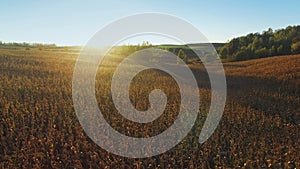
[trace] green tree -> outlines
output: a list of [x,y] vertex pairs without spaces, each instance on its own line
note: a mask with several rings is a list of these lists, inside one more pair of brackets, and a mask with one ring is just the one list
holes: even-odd
[[183,49],[180,49],[177,55],[179,59],[182,59],[186,64],[187,62],[187,56]]
[[256,50],[262,48],[264,44],[263,41],[263,39],[258,36],[254,38],[253,43],[253,47],[252,45],[253,49],[251,50]]
[[257,50],[256,49],[255,54],[257,58],[269,56],[269,54],[270,54],[268,49],[264,48],[262,48]]
[[228,51],[227,48],[221,48],[219,51],[220,57],[221,59],[225,59],[228,55]]
[[270,50],[270,55],[273,56],[277,55],[277,48],[274,46],[272,46]]
[[291,45],[291,52],[294,54],[299,54],[300,52],[300,41],[296,42]]
[[240,61],[249,59],[249,56],[247,51],[243,50],[239,51],[233,56],[233,58],[235,61]]
[[280,45],[277,49],[277,53],[278,55],[282,55],[284,53],[283,50],[284,52],[283,45]]

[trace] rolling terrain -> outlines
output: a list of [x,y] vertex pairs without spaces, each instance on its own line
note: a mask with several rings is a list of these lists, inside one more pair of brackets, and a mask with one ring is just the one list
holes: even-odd
[[[142,159],[131,159],[118,156],[105,151],[92,142],[84,132],[77,119],[72,102],[72,83],[73,71],[78,54],[78,50],[54,50],[24,49],[0,49],[0,168],[7,168],[165,168],[225,168],[293,168],[300,167],[300,71],[300,55],[279,56],[245,61],[224,63],[227,81],[228,95],[225,110],[219,126],[208,141],[201,145],[197,141],[210,101],[210,87],[204,67],[198,63],[189,65],[199,80],[199,91],[201,95],[201,103],[199,116],[193,129],[183,141],[173,149],[165,153],[154,157]],[[147,98],[149,91],[139,94],[139,88],[145,84],[151,83],[156,87],[162,88],[170,98],[165,112],[160,119],[145,125],[132,123],[119,115],[110,101],[110,79],[116,64],[123,59],[118,56],[111,56],[112,59],[105,60],[96,79],[96,93],[100,109],[102,109],[105,117],[115,129],[124,134],[137,137],[148,137],[158,134],[172,124],[178,110],[178,89],[170,77],[160,72],[150,70],[139,75],[142,80],[136,79],[130,94],[133,104],[139,109],[147,109],[149,105]]]

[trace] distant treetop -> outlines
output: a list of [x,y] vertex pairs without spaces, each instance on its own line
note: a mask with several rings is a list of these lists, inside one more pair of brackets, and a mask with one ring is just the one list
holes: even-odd
[[14,42],[6,42],[0,41],[0,46],[5,46],[20,47],[56,47],[56,44],[50,44],[34,43],[30,43],[24,42],[20,43]]
[[300,53],[300,26],[289,26],[284,29],[281,29],[273,31],[270,27],[268,30],[261,33],[251,33],[245,36],[240,37],[232,39],[229,43],[226,44],[218,50],[221,59],[229,61],[238,61],[251,59],[260,58],[271,56],[298,54]]

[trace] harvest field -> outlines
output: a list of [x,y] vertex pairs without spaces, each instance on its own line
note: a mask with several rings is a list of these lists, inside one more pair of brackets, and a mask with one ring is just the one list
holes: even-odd
[[[133,159],[122,157],[109,153],[92,142],[84,132],[75,114],[72,101],[72,80],[74,68],[79,49],[68,49],[54,48],[50,50],[28,49],[0,49],[0,146],[0,168],[7,168],[166,168],[268,168],[291,168],[300,167],[300,70],[300,55],[281,56],[238,62],[232,62],[224,63],[227,81],[228,95],[225,110],[219,126],[209,140],[202,145],[198,144],[198,137],[210,103],[210,87],[204,67],[198,63],[189,65],[199,80],[199,90],[201,97],[200,112],[197,121],[189,135],[178,145],[166,153],[149,158],[139,159]],[[100,68],[96,80],[96,94],[100,108],[113,128],[126,135],[137,137],[148,137],[156,135],[168,128],[176,117],[178,109],[179,96],[177,84],[167,75],[155,70],[148,70],[140,73],[134,80],[131,87],[130,94],[133,105],[140,110],[146,110],[149,106],[148,96],[150,91],[157,87],[165,91],[168,97],[168,103],[164,114],[157,120],[150,123],[142,124],[133,123],[117,113],[110,96],[110,79],[117,63],[121,61],[122,57],[114,55],[106,59]],[[154,84],[149,88],[142,92],[139,89],[147,84]]]

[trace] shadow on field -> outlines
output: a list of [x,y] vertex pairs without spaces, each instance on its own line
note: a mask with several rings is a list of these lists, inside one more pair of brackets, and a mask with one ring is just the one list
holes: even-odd
[[[264,79],[256,77],[246,76],[235,76],[226,74],[227,88],[227,99],[233,100],[237,104],[241,105],[244,107],[249,107],[263,113],[268,116],[272,116],[277,115],[285,121],[294,124],[300,124],[299,110],[300,112],[300,93],[298,85],[285,82],[278,81],[273,79]],[[199,88],[211,89],[210,84],[207,72],[203,69],[192,68],[193,72],[197,78]],[[226,65],[225,68],[226,71]]]

